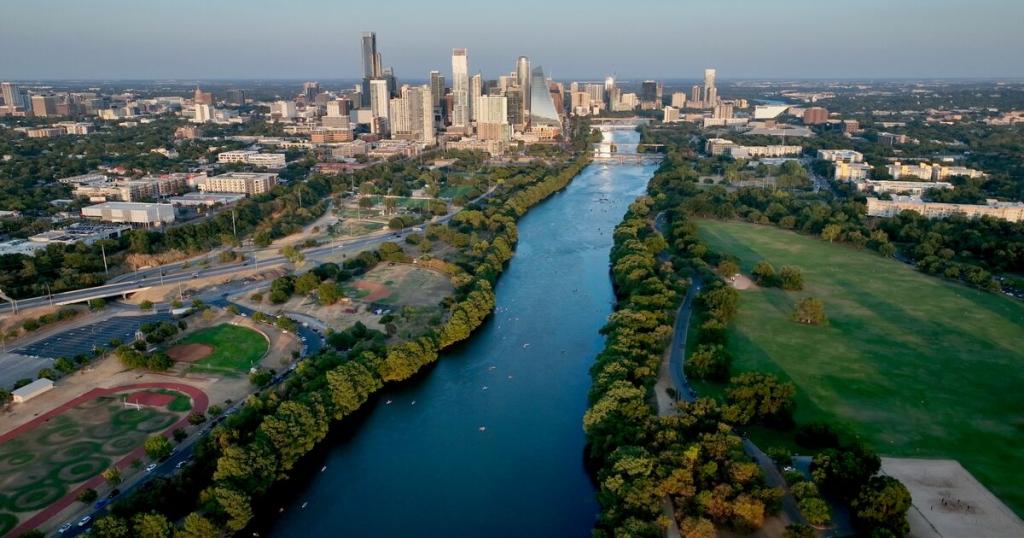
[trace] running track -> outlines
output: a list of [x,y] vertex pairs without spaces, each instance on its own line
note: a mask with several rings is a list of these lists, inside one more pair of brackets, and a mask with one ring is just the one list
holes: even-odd
[[[39,426],[54,417],[80,404],[102,396],[133,390],[156,388],[168,389],[184,393],[190,396],[194,402],[192,412],[205,412],[209,404],[208,396],[198,388],[178,383],[161,383],[156,382],[125,385],[116,387],[94,389],[0,436],[0,444]],[[102,475],[96,475],[67,494],[60,500],[41,510],[8,533],[8,536],[16,536],[34,529],[43,524],[76,501],[80,492],[88,488],[95,489],[104,482]],[[132,461],[142,457],[145,453],[144,448],[140,446],[113,465],[119,469],[124,469],[130,466]],[[188,420],[186,416],[166,429],[162,435],[169,436],[174,429],[188,425]]]

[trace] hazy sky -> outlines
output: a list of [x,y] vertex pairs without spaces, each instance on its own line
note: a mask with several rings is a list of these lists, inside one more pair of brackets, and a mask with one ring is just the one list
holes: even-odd
[[446,0],[140,0],[2,0],[0,7],[0,80],[52,78],[353,78],[360,75],[359,36],[363,30],[376,31],[385,66],[393,66],[399,78],[423,79],[431,68],[449,72],[451,47],[468,47],[471,69],[491,78],[513,69],[515,57],[524,53],[558,78],[596,78],[610,73],[621,77],[698,78],[704,66],[718,67],[719,78],[1024,77],[1024,0],[480,0],[473,2]]

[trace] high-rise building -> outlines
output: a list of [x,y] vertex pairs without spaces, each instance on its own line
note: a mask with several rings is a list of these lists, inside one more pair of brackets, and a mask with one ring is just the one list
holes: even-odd
[[678,109],[685,107],[687,99],[685,92],[674,92],[671,97],[671,106]]
[[39,117],[50,117],[58,115],[58,100],[57,96],[49,95],[33,95],[31,98],[31,104],[33,115]]
[[704,97],[703,102],[705,108],[712,108],[718,104],[716,81],[716,69],[709,68],[704,70]]
[[233,89],[227,91],[225,101],[231,104],[238,105],[246,105],[246,95],[245,90],[239,89]]
[[452,58],[452,91],[453,97],[452,126],[456,128],[465,128],[470,125],[471,111],[468,54],[466,49],[462,48],[453,49]]
[[28,104],[25,95],[16,84],[9,82],[3,82],[0,86],[2,89],[2,93],[4,101],[4,105],[10,110],[17,108],[28,109]]
[[390,94],[388,87],[387,80],[383,79],[375,79],[370,81],[370,109],[374,118],[382,118],[387,120],[389,116],[390,106],[389,102],[390,98]]
[[195,104],[193,123],[207,123],[212,121],[215,111],[214,106],[207,104]]
[[654,106],[657,102],[657,89],[658,85],[656,81],[648,80],[643,82],[641,87],[640,98],[642,106],[649,109],[654,108]]
[[529,57],[521,56],[517,59],[516,66],[516,79],[518,86],[522,89],[524,98],[522,102],[525,108],[524,113],[524,117],[529,117],[531,99],[532,77]]
[[524,95],[522,88],[517,87],[513,87],[506,92],[507,104],[507,111],[508,123],[520,131],[524,130],[527,118],[524,115],[525,106],[523,105]]
[[734,108],[732,104],[716,104],[713,109],[713,113],[712,117],[719,119],[729,119],[733,118]]
[[599,106],[603,108],[606,101],[606,95],[605,90],[606,86],[594,83],[589,83],[584,86],[585,93],[589,96],[590,104],[589,106]]
[[697,85],[693,85],[691,89],[691,102],[696,103],[700,103],[702,99],[701,86]]
[[470,115],[472,121],[477,121],[478,112],[477,111],[480,105],[479,101],[483,94],[483,83],[482,74],[478,73],[470,79],[470,97],[471,111]]
[[303,84],[303,96],[305,101],[308,106],[314,103],[315,97],[321,93],[320,84],[314,81],[308,81]]
[[370,106],[370,81],[382,77],[383,73],[381,66],[381,57],[377,50],[376,36],[374,32],[363,32],[361,40],[362,44],[363,82],[362,83],[361,102],[362,106],[366,107]]
[[421,86],[402,86],[401,97],[390,99],[390,106],[389,125],[392,137],[419,141],[428,144],[433,143],[434,138],[433,108],[430,85]]
[[271,103],[270,110],[272,116],[280,119],[287,120],[294,118],[297,116],[296,106],[294,101],[289,101],[282,100]]
[[549,88],[549,83],[542,68],[538,66],[531,71],[531,98],[529,123],[532,130],[555,132],[561,130],[561,119],[558,111],[555,107]]
[[438,71],[435,70],[430,72],[430,83],[432,102],[434,108],[440,108],[445,89],[445,81],[443,75]]

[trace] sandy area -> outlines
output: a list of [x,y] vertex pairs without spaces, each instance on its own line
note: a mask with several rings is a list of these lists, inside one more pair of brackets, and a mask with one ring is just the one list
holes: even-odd
[[912,537],[975,538],[993,536],[1024,536],[1024,522],[977,480],[955,460],[940,460],[900,458],[882,458],[882,473],[899,479],[910,491],[914,504],[908,514]]
[[733,287],[738,290],[745,290],[755,288],[757,287],[755,283],[748,277],[742,274],[737,274],[728,279],[728,280]]
[[167,355],[176,362],[195,362],[204,358],[213,353],[214,349],[211,345],[197,343],[190,344],[181,344],[173,346],[167,350]]

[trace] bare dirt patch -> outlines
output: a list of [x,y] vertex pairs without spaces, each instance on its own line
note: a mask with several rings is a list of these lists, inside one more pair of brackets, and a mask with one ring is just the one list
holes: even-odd
[[167,354],[171,359],[177,362],[185,362],[189,363],[198,361],[210,355],[214,352],[214,348],[210,345],[198,343],[191,343],[189,344],[181,344],[173,346],[167,350]]
[[735,289],[740,290],[745,290],[750,289],[758,287],[750,278],[742,274],[737,274],[728,279],[730,283]]
[[138,391],[126,397],[126,402],[152,407],[165,407],[175,399],[174,395],[166,393],[159,393],[148,391]]
[[360,280],[355,283],[354,287],[367,291],[368,293],[361,299],[366,302],[376,302],[390,295],[391,291],[387,286],[381,283],[367,280]]
[[955,460],[939,460],[900,458],[882,458],[882,473],[899,479],[911,493],[913,505],[908,514],[912,537],[925,538],[938,537],[947,538],[974,538],[982,536],[1024,536],[1024,522]]

